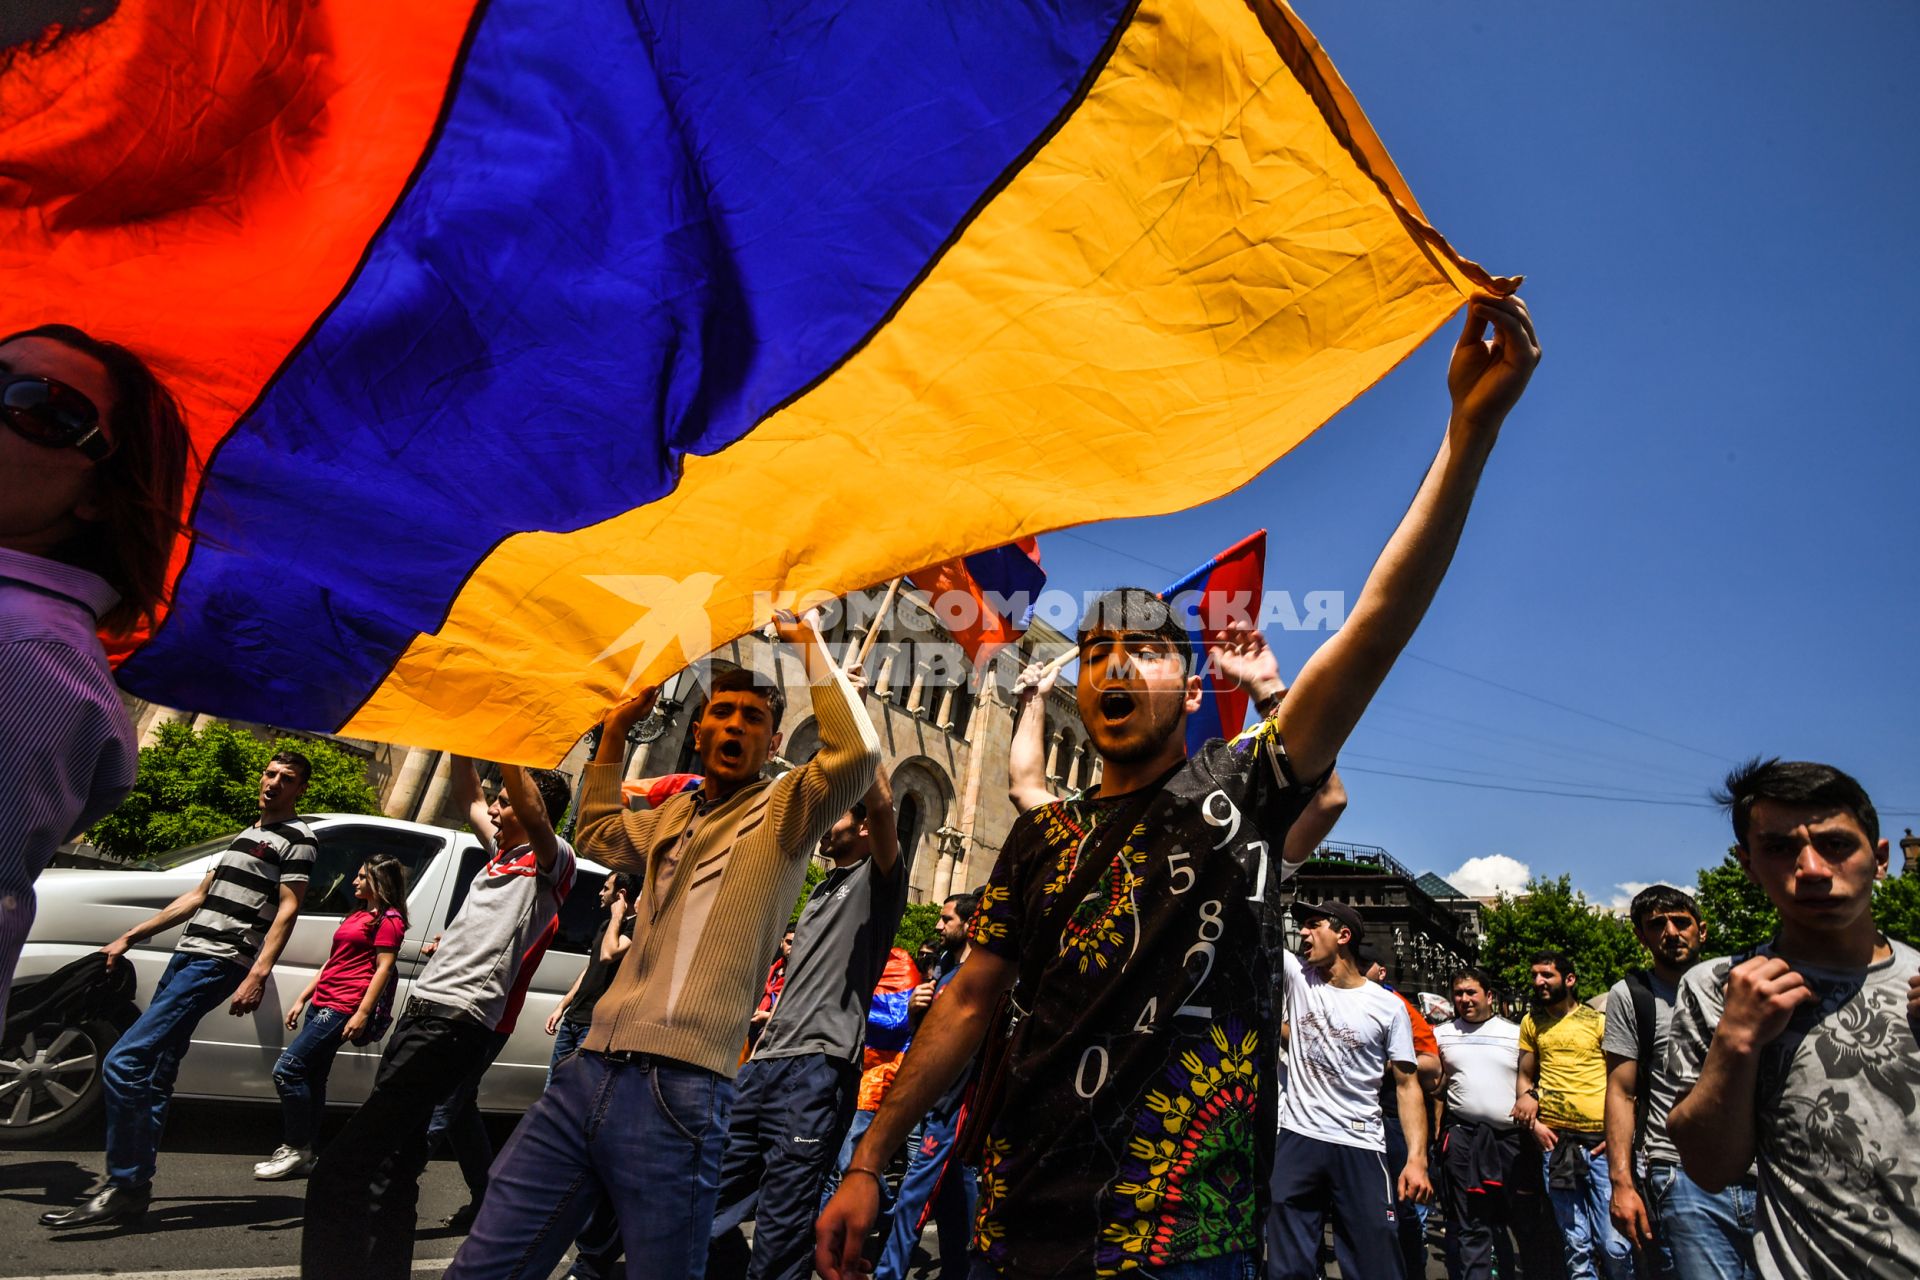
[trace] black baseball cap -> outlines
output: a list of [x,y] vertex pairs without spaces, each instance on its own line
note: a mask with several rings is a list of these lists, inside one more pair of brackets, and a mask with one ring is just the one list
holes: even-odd
[[1291,914],[1296,921],[1303,923],[1313,919],[1326,918],[1349,929],[1352,935],[1351,949],[1357,964],[1367,964],[1364,949],[1365,924],[1356,909],[1345,903],[1331,900],[1317,903],[1295,901],[1291,909]]

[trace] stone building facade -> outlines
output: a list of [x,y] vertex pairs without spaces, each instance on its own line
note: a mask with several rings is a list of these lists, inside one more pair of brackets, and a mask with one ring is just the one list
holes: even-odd
[[1296,901],[1341,901],[1355,908],[1365,924],[1364,949],[1387,969],[1387,981],[1404,992],[1448,993],[1453,972],[1477,960],[1480,940],[1477,904],[1431,896],[1419,877],[1381,847],[1328,842],[1292,881]]
[[[983,675],[970,669],[918,591],[903,588],[883,618],[876,617],[884,592],[874,588],[830,611],[827,640],[837,659],[867,648],[868,700],[893,782],[903,854],[911,859],[910,900],[931,901],[984,884],[1016,815],[1007,793],[1007,763],[1014,722],[1012,681],[1026,661],[1047,659],[1071,646],[1070,638],[1037,621],[1019,644],[999,653]],[[691,728],[704,706],[705,671],[745,665],[772,674],[776,666],[773,643],[756,633],[731,642],[664,684],[660,705],[628,745],[626,772],[629,779],[695,771]],[[385,814],[450,827],[465,823],[451,803],[450,758],[446,752],[331,737],[334,744],[364,757]],[[1071,684],[1063,679],[1048,696],[1046,765],[1052,787],[1061,790],[1097,785],[1099,764],[1080,724]],[[777,772],[810,758],[819,745],[808,693],[796,663],[779,664],[788,706],[773,767]],[[165,722],[200,723],[207,718],[129,699],[144,746]],[[577,777],[593,747],[585,736],[559,766]]]

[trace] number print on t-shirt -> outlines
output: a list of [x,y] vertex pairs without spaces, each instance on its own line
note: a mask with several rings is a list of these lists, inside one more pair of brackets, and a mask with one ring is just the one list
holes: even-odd
[[[1015,1043],[1010,1092],[987,1146],[975,1243],[994,1267],[1019,1275],[1108,1274],[1155,1268],[1257,1246],[1255,1204],[1264,1135],[1256,1111],[1276,974],[1267,942],[1271,901],[1283,877],[1269,859],[1313,793],[1290,782],[1277,739],[1269,733],[1234,747],[1216,741],[1160,783],[1144,806],[1126,798],[1064,801],[1031,812],[1015,824],[970,926],[974,944],[1018,964],[1024,947],[1042,948],[1044,968]],[[1069,909],[1059,901],[1083,856],[1104,857],[1108,865],[1078,877],[1095,887]],[[1139,816],[1124,840],[1088,838],[1122,809]],[[1054,936],[1038,936],[1050,915]]]

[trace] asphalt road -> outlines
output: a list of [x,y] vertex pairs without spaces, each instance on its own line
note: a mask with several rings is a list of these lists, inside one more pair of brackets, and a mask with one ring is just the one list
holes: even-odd
[[[175,1104],[160,1159],[152,1206],[141,1229],[104,1228],[50,1233],[36,1221],[47,1209],[72,1204],[91,1189],[102,1166],[98,1131],[52,1148],[0,1151],[0,1277],[111,1275],[163,1277],[174,1271],[213,1280],[206,1272],[228,1271],[220,1280],[261,1280],[297,1272],[305,1182],[256,1182],[250,1169],[279,1143],[277,1108],[182,1101]],[[464,1184],[450,1158],[432,1163],[422,1183],[415,1255],[424,1275],[438,1275],[462,1240],[438,1223],[467,1200]],[[495,1131],[496,1141],[503,1141],[509,1125]]]
[[[161,1154],[152,1205],[141,1227],[51,1232],[37,1225],[41,1212],[73,1203],[92,1188],[102,1165],[99,1131],[56,1146],[30,1150],[0,1150],[0,1278],[138,1276],[151,1280],[275,1280],[296,1276],[305,1182],[262,1183],[252,1179],[251,1167],[279,1142],[277,1108],[185,1101],[175,1103]],[[468,1198],[456,1166],[450,1158],[433,1161],[422,1181],[414,1256],[417,1275],[439,1276],[464,1238],[438,1224]],[[488,1118],[497,1149],[512,1129],[507,1117]],[[1430,1257],[1428,1277],[1445,1276],[1438,1259]],[[938,1237],[929,1230],[922,1244],[932,1250]],[[329,1116],[335,1127],[345,1119],[345,1112]]]

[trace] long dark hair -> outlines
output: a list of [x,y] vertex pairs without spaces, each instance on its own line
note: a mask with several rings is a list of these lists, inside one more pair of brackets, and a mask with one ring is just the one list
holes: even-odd
[[96,338],[71,325],[54,323],[19,331],[0,340],[0,344],[29,336],[50,339],[94,358],[105,367],[114,391],[114,407],[105,424],[115,449],[96,469],[104,515],[56,550],[55,557],[99,575],[117,591],[121,600],[99,620],[104,632],[123,635],[155,622],[166,599],[168,570],[176,536],[183,530],[182,501],[192,445],[178,401],[140,356],[124,346]]
[[404,929],[408,924],[406,896],[406,873],[404,865],[397,859],[387,854],[376,853],[369,856],[361,866],[373,886],[375,901],[370,910],[369,937],[376,933],[380,921],[388,910],[396,912],[402,920]]

